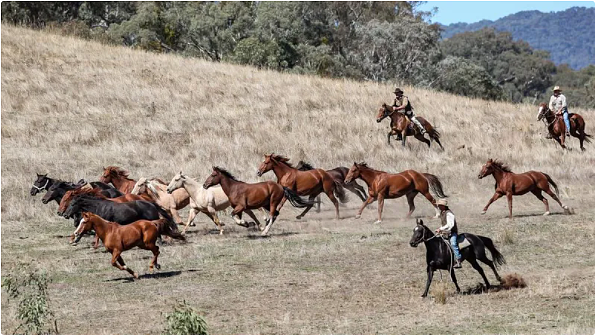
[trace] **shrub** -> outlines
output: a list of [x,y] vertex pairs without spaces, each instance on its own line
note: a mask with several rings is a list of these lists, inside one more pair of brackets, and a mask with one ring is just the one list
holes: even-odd
[[167,327],[164,334],[171,335],[208,335],[206,321],[190,306],[184,301],[174,307],[174,312],[165,315],[167,322]]

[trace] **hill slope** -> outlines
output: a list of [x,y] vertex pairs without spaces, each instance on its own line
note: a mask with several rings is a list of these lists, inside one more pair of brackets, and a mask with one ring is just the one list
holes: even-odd
[[458,33],[479,30],[486,27],[492,27],[500,31],[509,31],[514,38],[526,41],[534,48],[549,51],[553,62],[557,64],[568,63],[573,69],[579,69],[595,63],[595,8],[573,7],[564,11],[545,13],[538,11],[522,11],[499,19],[495,21],[485,20],[474,23],[456,23],[441,27],[445,30],[441,37],[449,38]]
[[[552,333],[592,333],[595,298],[593,251],[593,170],[595,146],[580,154],[576,140],[571,141],[572,152],[563,152],[550,140],[543,139],[544,125],[535,121],[536,106],[486,102],[404,86],[418,113],[437,126],[442,135],[445,153],[410,139],[410,147],[386,146],[387,121],[375,123],[378,106],[391,100],[394,86],[284,74],[167,55],[159,55],[6,26],[2,26],[2,275],[34,268],[49,273],[51,302],[62,333],[157,334],[163,328],[163,312],[170,312],[175,301],[184,299],[204,313],[213,334],[295,333],[409,333],[447,333],[454,328],[467,333],[534,333],[537,328]],[[130,170],[132,178],[156,176],[169,180],[179,169],[203,182],[213,165],[224,166],[244,181],[253,182],[275,177],[256,178],[257,168],[266,152],[285,154],[294,162],[304,158],[319,167],[330,168],[365,160],[373,167],[392,172],[414,169],[439,175],[463,230],[492,237],[509,262],[501,272],[518,272],[530,282],[528,289],[475,296],[455,296],[450,285],[445,306],[419,298],[425,282],[424,248],[409,248],[413,219],[404,219],[406,199],[387,200],[383,225],[371,225],[377,212],[373,203],[360,220],[352,218],[361,204],[355,197],[341,209],[342,220],[333,221],[333,212],[326,203],[321,213],[310,212],[302,221],[295,220],[296,210],[284,207],[270,239],[258,239],[255,232],[234,226],[228,216],[222,216],[228,232],[224,237],[208,233],[215,226],[201,214],[188,236],[189,243],[162,246],[160,260],[163,267],[158,276],[145,275],[134,283],[109,264],[109,254],[89,249],[85,240],[75,248],[66,244],[73,224],[55,215],[56,207],[28,194],[36,172],[68,180],[97,180],[104,165],[118,165]],[[506,201],[496,202],[485,217],[478,214],[493,192],[493,178],[476,179],[487,157],[501,158],[517,172],[533,169],[545,171],[560,185],[562,199],[577,210],[577,215],[541,217],[544,205],[530,195],[514,199],[515,221],[506,219]],[[123,254],[128,266],[146,273],[150,252],[135,250]],[[16,329],[14,302],[2,301],[2,333]],[[463,289],[478,282],[480,276],[466,264],[458,279]],[[427,218],[435,213],[426,200],[418,196],[415,215]],[[452,314],[454,304],[468,308]],[[434,229],[439,223],[428,218],[427,223]],[[551,202],[554,215],[562,210]],[[590,116],[587,130],[594,133]],[[593,116],[593,111],[575,110]],[[494,276],[484,267],[492,283]]]

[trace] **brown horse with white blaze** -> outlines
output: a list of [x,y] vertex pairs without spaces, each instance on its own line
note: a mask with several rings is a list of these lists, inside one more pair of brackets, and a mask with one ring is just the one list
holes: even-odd
[[[495,192],[484,208],[481,214],[485,214],[491,204],[502,196],[506,195],[508,201],[509,213],[509,218],[512,219],[512,197],[515,195],[522,195],[531,192],[540,200],[544,203],[546,211],[544,215],[550,215],[548,200],[542,195],[542,191],[551,196],[564,210],[568,214],[569,208],[560,201],[558,197],[558,188],[556,184],[549,175],[538,171],[530,171],[519,174],[513,173],[510,168],[497,160],[490,159],[483,165],[478,177],[480,179],[492,174],[496,182],[495,187]],[[554,188],[555,193],[550,189],[550,185]]]
[[[278,183],[302,196],[308,196],[312,205],[305,208],[305,210],[295,218],[300,219],[314,206],[314,200],[320,193],[324,192],[335,206],[336,219],[340,219],[339,212],[339,201],[343,203],[347,201],[347,197],[341,184],[336,181],[323,169],[317,169],[301,171],[291,165],[288,158],[280,155],[266,154],[264,160],[261,164],[257,172],[259,177],[272,169],[277,178]],[[279,208],[280,209],[287,199],[284,198]]]
[[74,233],[76,244],[80,239],[84,233],[93,229],[103,242],[106,248],[112,255],[111,264],[119,269],[129,272],[135,279],[139,276],[131,269],[126,266],[121,256],[121,252],[137,247],[143,249],[152,251],[154,256],[149,266],[151,273],[154,267],[160,268],[157,259],[160,253],[159,248],[155,243],[158,237],[162,234],[176,239],[185,240],[184,236],[171,227],[167,219],[162,219],[153,221],[145,220],[139,220],[127,225],[121,225],[115,222],[110,222],[103,219],[99,216],[89,212],[83,212],[81,221]]
[[378,220],[374,223],[381,223],[384,200],[397,198],[406,195],[409,206],[409,211],[406,217],[410,217],[415,209],[414,200],[415,196],[419,193],[423,194],[435,209],[436,213],[435,217],[439,217],[440,212],[436,204],[436,199],[430,194],[430,189],[440,198],[446,197],[443,191],[442,184],[437,176],[427,173],[420,173],[414,170],[407,170],[396,174],[392,174],[370,168],[365,162],[358,163],[354,162],[347,175],[345,182],[350,182],[357,178],[361,178],[368,186],[369,197],[364,203],[355,218],[360,218],[365,207],[374,201],[378,199]]
[[100,177],[100,181],[107,184],[111,183],[117,189],[124,194],[131,193],[137,181],[129,178],[129,172],[119,167],[115,166],[109,166],[103,169],[104,170],[102,176]]
[[[537,121],[543,120],[547,127],[548,131],[554,140],[560,144],[562,148],[566,148],[565,142],[566,138],[566,127],[562,116],[558,116],[552,111],[551,111],[546,103],[540,103],[537,117]],[[580,143],[580,147],[583,152],[585,149],[583,143],[592,141],[590,139],[591,135],[585,133],[585,122],[581,115],[576,113],[569,113],[570,132],[571,136],[578,138]]]
[[384,102],[379,111],[377,117],[377,122],[380,123],[385,117],[390,117],[391,121],[390,125],[391,129],[387,136],[389,146],[391,136],[396,135],[400,135],[402,142],[402,146],[405,146],[407,136],[413,136],[420,141],[426,143],[430,147],[432,139],[438,144],[443,151],[444,149],[440,141],[440,134],[424,117],[416,117],[426,130],[431,140],[426,139],[416,127],[412,126],[412,122],[407,117],[401,113],[393,110],[393,108],[385,103]]

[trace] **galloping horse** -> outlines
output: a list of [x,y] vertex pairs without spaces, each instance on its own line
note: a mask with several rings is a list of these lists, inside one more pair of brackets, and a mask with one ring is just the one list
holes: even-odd
[[[339,200],[343,203],[348,201],[341,183],[335,181],[324,169],[317,169],[305,171],[300,171],[288,163],[289,159],[280,155],[266,154],[264,160],[261,164],[257,172],[258,177],[269,171],[273,170],[279,184],[290,189],[301,196],[308,195],[311,206],[309,206],[299,215],[295,218],[300,219],[314,206],[314,200],[320,193],[324,192],[335,205],[336,219],[339,219]],[[280,209],[287,199],[283,199],[279,208]]]
[[[345,183],[345,178],[349,170],[350,169],[346,167],[341,166],[330,170],[325,170],[333,179],[339,183],[346,189],[357,195],[363,202],[367,199],[367,194],[364,188],[355,181],[349,183]],[[312,165],[308,163],[303,161],[299,161],[296,167],[298,170],[303,171],[313,170],[315,169]],[[318,201],[318,207],[320,204]]]
[[[60,181],[60,180],[47,177],[47,174],[36,174],[36,179],[34,182],[30,191],[30,196],[34,196],[44,190],[48,191],[50,187],[55,183]],[[71,183],[73,186],[75,185]]]
[[91,196],[101,199],[105,199],[111,201],[119,203],[123,203],[138,200],[143,200],[153,202],[151,198],[147,196],[142,196],[131,194],[125,194],[121,196],[113,198],[106,197],[102,190],[98,188],[94,188],[90,187],[81,187],[70,190],[65,193],[60,202],[57,214],[62,215],[67,208],[74,197],[85,194]]
[[50,201],[55,200],[59,204],[67,192],[78,188],[91,188],[96,189],[102,193],[105,197],[109,198],[113,198],[118,197],[123,195],[120,191],[104,183],[98,182],[85,183],[83,179],[78,184],[74,184],[69,182],[59,181],[54,182],[42,199],[42,203],[46,204]]
[[395,174],[390,174],[386,172],[372,169],[364,162],[358,163],[354,162],[346,177],[345,182],[350,182],[357,178],[361,178],[368,186],[369,195],[367,199],[359,210],[356,219],[359,219],[365,207],[377,199],[378,201],[378,220],[374,223],[381,223],[384,199],[391,199],[400,197],[406,195],[409,206],[409,211],[406,217],[410,217],[415,209],[414,198],[418,193],[422,193],[435,209],[437,218],[441,214],[436,205],[436,201],[430,193],[430,189],[440,198],[446,197],[443,191],[442,185],[439,179],[434,175],[426,173],[420,173],[414,170],[408,170]]
[[[410,243],[413,248],[423,242],[426,247],[427,277],[426,287],[421,297],[426,297],[432,280],[434,271],[442,269],[449,271],[453,282],[455,284],[457,292],[460,292],[453,266],[454,262],[454,258],[452,250],[448,242],[442,239],[442,237],[433,233],[428,227],[424,225],[423,220],[417,219],[416,223]],[[477,262],[479,260],[488,265],[493,271],[498,281],[502,281],[496,269],[500,265],[505,264],[505,260],[503,256],[495,247],[491,239],[483,236],[465,233],[459,236],[464,236],[471,245],[461,249],[462,261],[467,260],[472,266],[482,277],[488,289],[490,288],[490,284],[483,270]],[[485,250],[486,248],[490,251],[493,261],[487,258]]]
[[[565,143],[566,135],[563,117],[557,115],[552,111],[551,111],[546,103],[540,103],[537,117],[537,121],[543,120],[547,127],[548,131],[555,140],[564,148],[566,148]],[[583,143],[584,141],[591,142],[589,138],[592,136],[585,133],[585,122],[581,115],[576,113],[569,113],[570,133],[573,137],[579,138],[581,151],[585,150]]]
[[431,140],[426,139],[421,133],[419,129],[417,129],[407,117],[398,111],[393,111],[392,107],[384,103],[379,110],[377,117],[377,122],[380,123],[385,117],[390,117],[391,121],[390,125],[391,129],[388,134],[388,144],[390,145],[391,136],[400,134],[402,141],[402,146],[405,146],[407,136],[413,136],[420,141],[426,143],[429,148],[432,140],[434,140],[443,151],[444,149],[440,141],[440,134],[424,117],[416,117],[425,128]]
[[129,172],[119,167],[113,166],[109,166],[103,169],[104,171],[100,179],[100,181],[107,184],[110,183],[114,185],[118,190],[125,194],[131,192],[137,182],[134,180],[129,178]]
[[266,236],[272,225],[277,218],[282,200],[288,199],[293,206],[302,208],[305,207],[312,207],[312,203],[308,202],[297,195],[294,191],[275,182],[271,181],[250,184],[238,180],[225,169],[218,167],[213,167],[213,171],[202,186],[206,189],[219,183],[228,198],[233,209],[231,214],[240,218],[243,211],[246,211],[257,224],[257,220],[253,213],[245,210],[263,208],[269,211],[270,215],[265,228],[262,232],[262,236]]
[[[545,216],[550,214],[548,201],[542,194],[543,191],[550,195],[567,213],[570,209],[560,201],[558,197],[558,187],[548,174],[536,171],[529,171],[524,173],[518,174],[513,173],[508,166],[496,160],[489,159],[483,166],[478,176],[481,179],[489,175],[493,175],[496,182],[495,187],[495,193],[485,206],[481,214],[485,214],[489,206],[495,201],[506,194],[508,200],[509,214],[509,218],[512,219],[512,199],[513,195],[522,195],[528,192],[532,192],[536,197],[544,203],[546,209]],[[550,184],[554,187],[555,193],[550,190]]]
[[170,193],[166,191],[167,185],[158,179],[149,179],[141,177],[135,185],[131,193],[136,194],[147,195],[156,203],[169,212],[177,223],[178,224],[184,224],[178,212],[180,210],[190,205],[190,212],[184,229],[184,233],[187,228],[191,224],[197,213],[196,207],[189,194],[183,189],[176,190]]
[[152,251],[154,256],[149,265],[150,272],[152,272],[154,267],[160,269],[157,259],[160,253],[159,248],[155,242],[160,235],[165,235],[176,239],[185,240],[184,236],[174,230],[166,219],[161,219],[152,221],[146,220],[141,220],[135,221],[127,225],[123,225],[105,220],[99,216],[89,212],[83,212],[81,221],[74,233],[75,238],[74,243],[78,243],[83,234],[88,231],[95,230],[96,234],[103,242],[108,252],[112,254],[111,265],[121,270],[125,270],[135,278],[139,276],[131,269],[126,266],[121,256],[121,252],[137,247],[143,249]]

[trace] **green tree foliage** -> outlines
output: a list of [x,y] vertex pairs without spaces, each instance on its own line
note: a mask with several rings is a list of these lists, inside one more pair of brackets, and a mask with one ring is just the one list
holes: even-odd
[[456,94],[480,98],[484,98],[498,100],[504,98],[504,91],[484,68],[466,59],[453,56],[448,56],[439,62],[437,68],[437,75],[434,80],[430,85],[439,89]]

